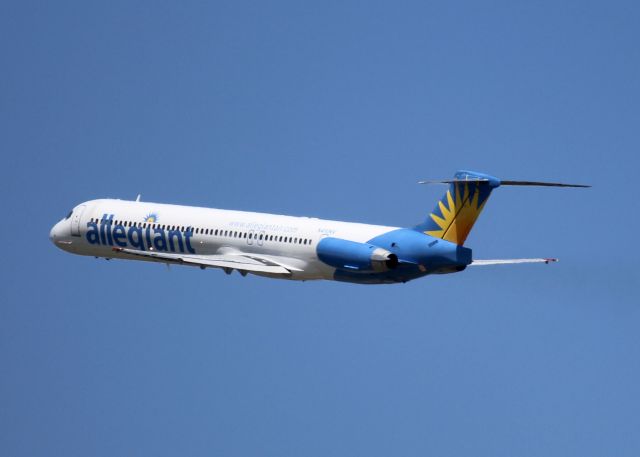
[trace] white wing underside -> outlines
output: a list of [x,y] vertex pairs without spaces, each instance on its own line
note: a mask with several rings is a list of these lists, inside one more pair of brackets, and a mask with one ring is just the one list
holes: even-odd
[[292,271],[302,271],[299,269],[259,256],[244,254],[208,255],[197,255],[166,253],[162,253],[151,251],[141,251],[132,249],[120,248],[115,248],[113,251],[168,263],[174,263],[198,266],[202,268],[213,267],[213,268],[232,269],[249,272],[266,273],[282,275],[290,275]]
[[470,266],[481,266],[492,265],[513,264],[536,263],[543,263],[547,264],[551,262],[557,262],[559,259],[551,258],[530,258],[528,259],[506,259],[484,260],[473,260]]

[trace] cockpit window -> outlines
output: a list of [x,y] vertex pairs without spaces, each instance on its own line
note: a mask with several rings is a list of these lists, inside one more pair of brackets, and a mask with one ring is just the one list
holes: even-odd
[[70,218],[73,213],[73,210],[72,210],[66,215],[65,220]]

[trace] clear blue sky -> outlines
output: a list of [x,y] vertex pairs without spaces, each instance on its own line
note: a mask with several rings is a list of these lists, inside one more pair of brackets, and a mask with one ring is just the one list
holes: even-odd
[[[347,2],[19,2],[4,3],[0,17],[0,122],[3,261],[0,265],[0,454],[8,456],[328,456],[460,456],[640,456],[640,338],[637,182],[640,145],[640,8],[635,1]],[[558,265],[479,268],[396,286],[363,286],[326,282],[298,283],[141,263],[98,260],[64,254],[48,241],[49,228],[77,203],[100,196],[148,200],[409,226],[425,218],[444,189],[417,186],[418,179],[448,177],[462,167],[506,178],[590,183],[591,190],[502,188],[495,192],[467,242],[478,258],[558,256]]]

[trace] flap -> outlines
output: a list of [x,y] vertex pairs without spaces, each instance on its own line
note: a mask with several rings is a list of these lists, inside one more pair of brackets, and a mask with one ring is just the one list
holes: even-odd
[[190,255],[149,251],[145,251],[123,248],[113,248],[114,251],[155,260],[172,263],[194,265],[202,267],[211,267],[227,269],[233,269],[250,272],[256,272],[287,275],[292,274],[288,268],[273,261],[254,257],[249,257],[241,254],[233,255]]

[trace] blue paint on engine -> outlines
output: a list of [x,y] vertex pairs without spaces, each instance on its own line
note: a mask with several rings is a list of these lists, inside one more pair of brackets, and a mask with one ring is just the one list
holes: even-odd
[[316,250],[319,259],[323,262],[335,268],[356,271],[369,271],[373,270],[371,259],[373,251],[379,247],[371,244],[355,242],[338,238],[328,237],[322,239],[318,244]]

